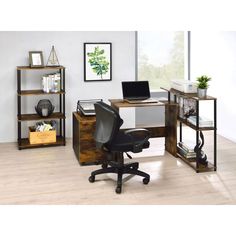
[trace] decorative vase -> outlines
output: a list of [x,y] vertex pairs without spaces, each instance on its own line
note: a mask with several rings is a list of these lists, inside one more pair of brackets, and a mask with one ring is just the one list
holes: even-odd
[[201,98],[205,98],[207,95],[207,89],[202,89],[198,88],[198,97]]
[[51,115],[53,112],[55,107],[54,107],[50,101],[51,100],[45,99],[41,99],[43,100],[40,100],[35,108],[35,109],[39,116],[43,117],[47,117]]

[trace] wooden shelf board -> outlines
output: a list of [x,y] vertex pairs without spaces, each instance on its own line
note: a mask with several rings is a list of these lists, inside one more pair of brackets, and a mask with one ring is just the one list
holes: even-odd
[[192,99],[201,101],[210,100],[217,100],[217,98],[207,95],[206,97],[202,98],[201,98],[197,96],[193,96]]
[[52,114],[48,117],[42,117],[37,114],[23,114],[19,117],[18,115],[18,121],[26,121],[41,120],[59,119],[64,119],[66,118],[64,114],[59,112],[56,112]]
[[215,130],[215,128],[213,127],[200,127],[198,128],[194,125],[187,121],[187,120],[180,117],[178,117],[178,120],[188,126],[197,131],[204,131],[211,130]]
[[53,67],[47,66],[41,67],[37,67],[23,66],[17,66],[17,70],[48,70],[48,69],[52,70],[65,69],[65,67],[63,66],[57,66]]
[[177,153],[177,157],[178,157],[191,167],[196,171],[201,172],[203,172],[214,171],[215,169],[214,165],[208,161],[208,165],[206,166],[199,164],[199,168],[197,170],[196,166],[196,162],[190,161],[188,159]]
[[21,145],[19,145],[20,150],[21,149],[32,148],[43,147],[54,146],[58,146],[65,145],[64,140],[64,138],[60,136],[57,136],[56,142],[55,143],[51,143],[37,144],[31,144],[29,143],[29,139],[27,138],[21,139]]
[[84,116],[80,111],[78,112],[73,112],[74,116],[75,114],[76,120],[77,118],[80,122],[85,123],[92,122],[92,123],[96,121],[96,117],[95,115],[93,116]]
[[175,89],[171,88],[167,88],[161,87],[161,89],[166,90],[164,91],[170,92],[176,95],[181,95],[189,97],[193,97],[197,96],[197,93],[185,93]]
[[208,163],[207,167],[206,167],[202,165],[198,165],[200,166],[198,170],[199,172],[203,172],[214,171],[215,169],[214,165],[208,161]]
[[187,158],[182,156],[181,154],[177,153],[177,157],[181,158],[182,159],[183,158],[184,159],[188,162],[196,162],[196,158]]
[[197,100],[216,100],[216,98],[211,96],[207,96],[203,98],[199,98],[197,94],[198,93],[185,93],[172,88],[166,88],[162,87],[160,88],[168,92],[172,93],[176,95],[185,96],[192,99]]
[[19,92],[18,91],[18,96],[23,96],[38,95],[42,95],[57,94],[65,94],[65,91],[62,90],[58,92],[51,92],[47,93],[42,90],[23,90]]
[[118,108],[125,108],[142,107],[148,107],[159,106],[163,106],[166,105],[162,102],[146,103],[135,103],[133,104],[129,103],[123,99],[109,99],[109,102],[114,106]]

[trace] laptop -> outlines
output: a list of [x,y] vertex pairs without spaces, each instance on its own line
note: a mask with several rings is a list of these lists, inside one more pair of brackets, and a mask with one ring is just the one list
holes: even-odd
[[158,101],[157,99],[151,98],[150,97],[149,81],[125,81],[121,83],[123,84],[122,85],[123,99],[129,103],[157,103]]

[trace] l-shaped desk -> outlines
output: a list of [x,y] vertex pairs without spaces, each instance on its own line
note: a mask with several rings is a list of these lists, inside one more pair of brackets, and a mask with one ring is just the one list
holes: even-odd
[[[110,99],[109,101],[112,107],[119,112],[120,108],[153,107],[165,107],[165,126],[157,127],[154,124],[150,127],[139,127],[148,129],[151,133],[151,137],[165,137],[165,150],[175,157],[179,157],[189,165],[197,172],[208,171],[216,171],[216,99],[209,96],[206,100],[214,100],[214,121],[215,125],[212,127],[203,128],[190,125],[188,126],[197,131],[196,136],[196,140],[199,140],[199,136],[198,132],[202,130],[214,130],[214,162],[212,165],[209,161],[207,165],[200,164],[198,155],[195,160],[189,159],[182,157],[177,152],[177,124],[179,108],[178,103],[172,102],[168,98],[168,101],[161,101],[157,103],[140,103],[132,104],[125,101],[121,99]],[[73,112],[73,147],[77,158],[80,164],[87,164],[100,163],[105,157],[105,153],[100,150],[96,148],[95,141],[93,138],[93,134],[95,130],[96,122],[96,117],[86,117],[77,112]],[[180,123],[180,141],[182,138],[182,131],[181,133],[182,126],[181,122],[185,123],[179,117]],[[204,145],[204,141],[202,137],[202,142]]]

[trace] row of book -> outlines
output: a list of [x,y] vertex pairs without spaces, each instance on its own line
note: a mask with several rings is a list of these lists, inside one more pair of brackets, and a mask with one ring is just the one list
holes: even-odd
[[[201,118],[199,115],[199,127],[213,127],[214,125],[213,120],[211,120],[207,118],[201,116]],[[187,118],[187,121],[196,126],[196,116],[191,116]]]
[[46,93],[55,92],[59,92],[60,90],[60,82],[61,78],[60,77],[60,73],[54,73],[50,74],[47,74],[43,76],[42,77],[42,83],[43,91]]
[[196,158],[196,152],[194,152],[194,148],[190,147],[190,146],[183,142],[179,142],[177,146],[177,150],[180,155],[188,159]]

